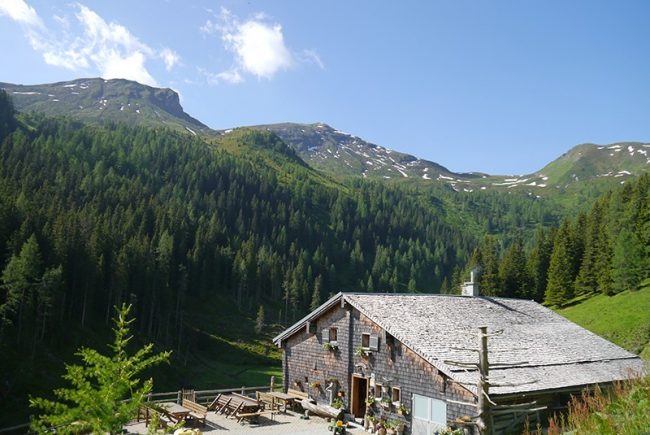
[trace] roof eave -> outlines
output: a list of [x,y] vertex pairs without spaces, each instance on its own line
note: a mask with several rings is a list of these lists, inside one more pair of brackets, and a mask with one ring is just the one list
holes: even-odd
[[305,323],[311,321],[330,309],[337,303],[346,298],[343,292],[339,292],[314,310],[281,333],[273,338],[273,343],[280,347],[282,343],[282,341],[296,333],[305,326]]

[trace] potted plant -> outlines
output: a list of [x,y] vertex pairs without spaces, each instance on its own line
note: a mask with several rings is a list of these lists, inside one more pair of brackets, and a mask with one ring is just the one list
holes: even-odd
[[408,415],[408,408],[402,403],[400,403],[398,407],[398,413],[401,415]]
[[385,408],[391,408],[389,407],[393,404],[392,403],[389,397],[385,396],[381,398],[381,406]]
[[395,435],[397,431],[397,427],[399,424],[399,422],[395,420],[387,420],[385,424],[385,429],[386,427],[387,434],[394,435]]
[[315,389],[320,389],[321,386],[320,382],[316,381],[314,381],[309,384],[310,388]]
[[367,358],[370,354],[372,352],[368,349],[360,346],[355,349],[355,355],[363,358]]
[[328,351],[332,351],[336,350],[338,346],[329,342],[325,342],[322,346],[324,350]]
[[382,419],[381,418],[375,427],[376,433],[379,435],[386,435],[387,433],[386,427],[385,424],[386,424],[384,420]]
[[332,400],[331,406],[337,409],[341,409],[344,405],[342,398],[338,397],[337,397]]
[[369,394],[365,401],[367,406],[371,407],[375,405],[376,401],[376,399],[373,394]]
[[373,433],[375,432],[376,428],[377,421],[377,417],[373,415],[369,414],[366,414],[366,419],[368,423],[368,429],[370,429],[370,432]]

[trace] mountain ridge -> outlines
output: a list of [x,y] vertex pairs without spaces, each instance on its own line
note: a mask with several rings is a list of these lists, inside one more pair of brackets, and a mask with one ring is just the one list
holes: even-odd
[[169,88],[158,88],[123,79],[81,78],[78,79],[47,84],[27,85],[0,83],[0,88],[5,89],[13,99],[16,109],[20,111],[33,111],[55,116],[66,115],[84,122],[113,121],[125,122],[130,125],[147,125],[152,126],[161,125],[193,134],[206,133],[211,129],[185,112],[181,105],[178,93]]
[[[416,182],[426,186],[431,184],[446,185],[456,191],[471,192],[485,190],[519,190],[535,196],[548,195],[551,189],[558,192],[574,189],[589,180],[597,184],[611,185],[637,175],[650,168],[650,161],[647,154],[650,144],[639,142],[621,142],[603,145],[585,143],[575,146],[539,170],[526,175],[492,175],[478,171],[468,172],[454,172],[441,164],[364,140],[359,136],[341,131],[323,122],[309,124],[286,122],[242,127],[271,131],[294,150],[301,159],[314,168],[335,176],[372,178],[396,182]],[[56,116],[62,114],[86,122],[119,121],[132,125],[163,126],[195,135],[223,136],[240,127],[216,130],[210,128],[184,111],[177,93],[171,89],[156,88],[122,79],[82,78],[49,84],[31,85],[0,84],[14,98],[16,109],[24,111],[34,111]]]

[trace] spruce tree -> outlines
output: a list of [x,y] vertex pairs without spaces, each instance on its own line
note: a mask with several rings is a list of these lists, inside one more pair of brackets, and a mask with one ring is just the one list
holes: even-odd
[[623,226],[617,238],[612,261],[612,270],[613,288],[614,292],[620,292],[628,290],[636,290],[645,272],[644,267],[644,248],[634,233]]
[[313,311],[321,305],[321,294],[323,283],[323,279],[322,275],[318,275],[314,282],[314,289],[312,294],[310,306],[310,310]]
[[528,270],[526,257],[521,239],[517,238],[506,251],[500,264],[499,269],[499,277],[501,285],[501,296],[510,297],[522,298],[531,297],[532,290],[531,279]]
[[153,344],[147,345],[132,354],[128,354],[128,344],[133,338],[130,334],[130,326],[134,319],[128,319],[131,307],[124,305],[117,312],[115,323],[115,338],[111,347],[112,353],[109,357],[89,348],[81,348],[77,354],[82,360],[82,365],[66,365],[66,373],[63,377],[72,385],[54,390],[57,401],[41,398],[30,398],[30,406],[43,411],[32,423],[31,429],[38,433],[50,433],[54,427],[58,433],[105,433],[114,434],[121,433],[125,424],[131,421],[153,387],[153,379],[142,381],[137,377],[143,370],[169,360],[170,352],[152,353]]
[[571,252],[570,248],[571,244],[568,223],[564,223],[556,235],[548,272],[548,280],[544,302],[548,305],[560,306],[573,297],[574,291],[573,287],[574,281],[572,266],[573,262],[570,256]]
[[255,325],[255,331],[258,335],[259,334],[264,330],[265,326],[265,313],[264,308],[261,304],[258,309],[257,313]]
[[548,234],[541,227],[536,232],[535,243],[528,258],[528,268],[532,283],[532,298],[539,302],[543,301],[547,285],[548,277],[548,272],[555,234],[552,229]]

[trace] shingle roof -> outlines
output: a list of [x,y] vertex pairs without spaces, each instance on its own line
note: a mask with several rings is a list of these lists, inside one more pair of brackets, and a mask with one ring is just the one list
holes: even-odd
[[493,369],[491,375],[498,379],[494,382],[513,384],[534,381],[530,384],[492,387],[491,394],[507,394],[554,389],[620,380],[629,377],[631,373],[643,370],[643,362],[635,355],[590,332],[535,302],[516,299],[435,295],[380,294],[340,293],[273,340],[278,342],[291,335],[307,321],[339,302],[342,298],[427,361],[455,380],[474,383],[477,378],[476,372],[468,372],[444,361],[477,363],[477,353],[469,349],[478,349],[478,327],[486,326],[489,333],[504,331],[489,338],[489,360],[491,364],[517,364],[513,367]]

